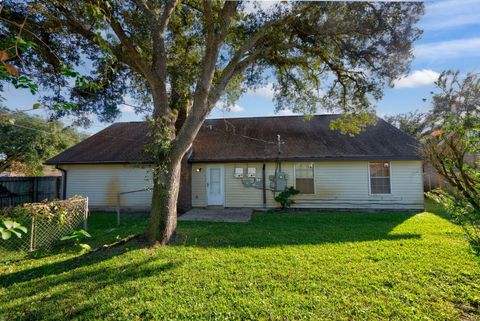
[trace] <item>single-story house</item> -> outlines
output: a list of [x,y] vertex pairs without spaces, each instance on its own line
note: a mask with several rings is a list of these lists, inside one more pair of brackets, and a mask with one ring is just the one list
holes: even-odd
[[[278,206],[274,199],[285,187],[293,186],[301,192],[295,196],[294,208],[372,209],[399,209],[418,210],[423,209],[422,161],[416,150],[418,141],[381,119],[358,135],[350,136],[330,129],[329,123],[340,115],[317,115],[308,120],[301,116],[285,116],[220,119],[207,119],[183,161],[178,209],[184,211],[192,207],[222,206],[229,207],[273,208]],[[85,195],[89,197],[90,207],[98,209],[111,209],[116,207],[117,194],[134,191],[138,192],[121,194],[121,207],[136,210],[149,210],[151,198],[151,163],[143,147],[148,138],[146,122],[116,123],[45,162],[63,171],[66,180],[64,196]]]

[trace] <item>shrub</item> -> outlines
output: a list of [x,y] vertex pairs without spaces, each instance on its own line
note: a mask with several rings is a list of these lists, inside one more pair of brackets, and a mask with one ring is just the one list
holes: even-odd
[[480,212],[474,208],[469,200],[457,192],[449,192],[441,189],[437,189],[426,194],[427,196],[445,208],[452,216],[455,222],[461,226],[474,247],[480,249]]
[[[37,203],[30,203],[4,209],[0,210],[0,231],[2,238],[10,238],[12,234],[19,235],[23,230],[23,226],[29,226],[30,234],[30,242],[10,242],[9,246],[9,250],[20,251],[28,250],[30,251],[49,248],[62,237],[70,233],[81,225],[85,221],[88,202],[86,198],[76,196],[67,200],[46,201]],[[7,223],[1,224],[2,221]]]
[[275,201],[279,203],[280,203],[282,209],[290,208],[293,203],[294,205],[295,201],[291,199],[291,197],[300,193],[301,192],[297,190],[292,186],[289,187],[285,189],[285,190],[275,197]]
[[12,235],[13,234],[20,238],[22,237],[22,233],[26,234],[28,229],[17,222],[9,220],[3,220],[1,225],[0,223],[0,236],[2,240],[9,240]]
[[82,254],[91,250],[91,248],[88,244],[82,243],[80,243],[83,239],[88,238],[92,237],[91,236],[88,232],[82,229],[78,229],[80,230],[75,230],[68,235],[65,236],[60,239],[62,241],[73,241],[75,245],[75,246],[80,248],[80,254]]

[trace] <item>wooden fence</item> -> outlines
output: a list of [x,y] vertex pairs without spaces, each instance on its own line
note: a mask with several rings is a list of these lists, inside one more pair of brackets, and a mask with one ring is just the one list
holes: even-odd
[[54,176],[46,176],[44,177],[0,177],[0,208],[11,206],[14,206],[26,203],[39,202],[46,199],[52,200],[61,198],[61,191],[62,177]]

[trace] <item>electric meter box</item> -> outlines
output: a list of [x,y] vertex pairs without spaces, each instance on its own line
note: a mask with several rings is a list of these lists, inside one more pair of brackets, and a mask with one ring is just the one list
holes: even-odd
[[287,186],[287,174],[283,172],[279,172],[275,174],[277,175],[270,175],[269,178],[271,180],[270,184],[270,188],[276,191],[284,191]]
[[244,176],[244,169],[240,167],[236,167],[234,171],[234,177],[237,178],[243,178]]

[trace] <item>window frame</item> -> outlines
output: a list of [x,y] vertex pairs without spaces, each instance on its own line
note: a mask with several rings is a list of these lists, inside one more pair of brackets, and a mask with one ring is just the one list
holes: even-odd
[[[369,196],[376,196],[381,195],[379,196],[386,195],[392,195],[392,162],[390,161],[384,160],[386,161],[368,161],[367,164],[368,176],[368,180]],[[377,163],[379,162],[385,163],[388,162],[389,164],[389,185],[390,193],[372,193],[371,186],[371,175],[370,164],[373,163]]]
[[294,186],[296,190],[297,188],[297,181],[296,183],[297,177],[297,164],[304,164],[302,163],[308,164],[312,164],[313,178],[312,176],[313,182],[313,193],[304,193],[300,192],[299,195],[315,195],[316,193],[316,188],[315,175],[316,171],[315,166],[315,162],[295,162],[293,165],[294,182]]

